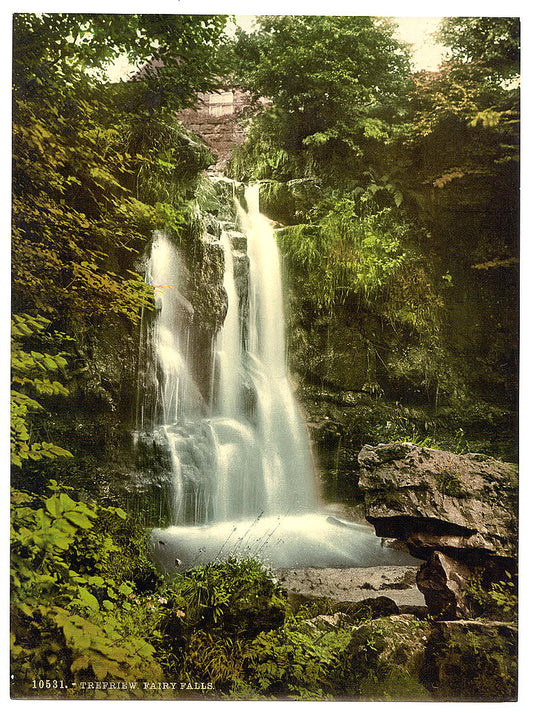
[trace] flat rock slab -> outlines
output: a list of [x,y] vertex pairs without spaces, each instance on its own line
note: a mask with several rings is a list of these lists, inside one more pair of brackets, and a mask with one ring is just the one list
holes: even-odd
[[416,585],[416,575],[418,568],[414,566],[377,566],[379,567],[338,569],[327,568],[281,569],[274,572],[280,584],[290,592],[295,592],[305,597],[319,598],[324,597],[341,602],[358,602],[368,599],[386,597],[394,601],[401,612],[414,608],[425,607],[424,597]]

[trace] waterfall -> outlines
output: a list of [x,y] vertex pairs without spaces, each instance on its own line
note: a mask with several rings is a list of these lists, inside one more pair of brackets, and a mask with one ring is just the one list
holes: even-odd
[[289,383],[286,365],[284,304],[279,251],[270,222],[259,210],[259,185],[248,187],[246,194],[248,212],[241,217],[247,238],[250,264],[250,313],[248,361],[257,399],[257,431],[261,446],[263,479],[265,491],[265,513],[284,513],[305,511],[317,506],[312,462],[308,437]]
[[241,415],[240,393],[241,387],[242,338],[240,322],[239,297],[235,283],[233,257],[231,242],[227,232],[223,231],[221,235],[221,243],[223,247],[224,261],[224,271],[223,284],[227,297],[227,314],[216,344],[216,354],[218,362],[218,384],[216,404],[216,410],[218,414],[235,419]]
[[234,268],[235,251],[230,232],[222,229],[218,245],[224,260],[223,285],[227,301],[226,317],[209,354],[203,355],[201,367],[214,375],[208,398],[202,395],[194,379],[189,346],[189,328],[195,312],[186,297],[186,271],[175,243],[161,232],[154,237],[147,277],[156,288],[156,315],[150,334],[157,398],[153,430],[167,444],[171,474],[171,527],[154,530],[152,540],[153,556],[165,570],[172,569],[177,561],[188,564],[239,554],[265,558],[279,566],[336,566],[373,561],[396,564],[399,554],[380,549],[379,542],[366,528],[320,514],[311,451],[305,424],[293,395],[286,364],[284,297],[280,255],[271,223],[259,210],[259,186],[246,189],[247,210],[239,209],[241,227],[245,235],[249,269],[247,294],[238,293]]
[[194,520],[200,520],[208,515],[209,493],[203,474],[210,471],[212,461],[206,441],[210,438],[199,420],[200,414],[205,411],[204,401],[191,374],[188,356],[188,327],[192,311],[192,307],[180,290],[184,272],[178,251],[168,237],[159,231],[154,237],[147,277],[154,287],[156,318],[151,335],[156,372],[157,395],[156,401],[160,415],[160,430],[168,442],[172,470],[171,515],[175,523],[182,521],[186,513],[192,511]]

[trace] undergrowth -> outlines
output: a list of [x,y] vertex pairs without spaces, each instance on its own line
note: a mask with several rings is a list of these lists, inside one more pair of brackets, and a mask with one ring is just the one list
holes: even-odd
[[[363,609],[351,612],[327,599],[293,605],[272,573],[255,560],[237,558],[196,567],[164,580],[145,556],[145,531],[121,508],[84,503],[52,480],[44,496],[18,490],[12,490],[11,545],[11,651],[12,695],[16,698],[146,698],[145,682],[156,682],[149,692],[150,699],[194,698],[232,700],[420,700],[432,698],[419,679],[429,623],[412,616],[373,619],[372,611]],[[515,592],[507,581],[486,590],[473,581],[471,594],[512,617],[516,603]],[[50,681],[50,687],[36,688],[34,681]]]

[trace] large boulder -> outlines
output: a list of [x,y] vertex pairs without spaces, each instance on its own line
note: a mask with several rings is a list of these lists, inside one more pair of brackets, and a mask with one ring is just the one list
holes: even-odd
[[365,515],[379,536],[397,538],[406,544],[411,554],[426,561],[417,577],[418,586],[424,595],[430,613],[441,618],[459,618],[480,614],[471,595],[472,585],[477,582],[486,590],[516,571],[517,537],[517,466],[480,454],[458,454],[417,446],[410,443],[393,443],[363,447],[359,454],[359,486],[365,497]]
[[348,686],[352,686],[360,701],[413,701],[432,700],[431,693],[424,684],[422,674],[426,658],[426,648],[432,629],[431,623],[408,614],[402,614],[368,620],[353,628],[350,642],[343,653],[345,677]]

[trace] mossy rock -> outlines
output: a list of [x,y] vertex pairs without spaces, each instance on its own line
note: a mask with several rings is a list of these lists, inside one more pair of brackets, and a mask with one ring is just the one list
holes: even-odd
[[469,702],[482,701],[490,702],[515,701],[517,696],[517,627],[511,624],[500,622],[475,621],[445,621],[437,623],[428,645],[428,654],[426,664],[426,682],[433,690],[434,697],[443,701]]
[[429,623],[412,615],[402,614],[379,618],[356,627],[353,631],[351,640],[344,654],[343,668],[356,698],[367,701],[407,701],[430,700],[430,694],[419,677],[425,658],[425,650],[431,627]]

